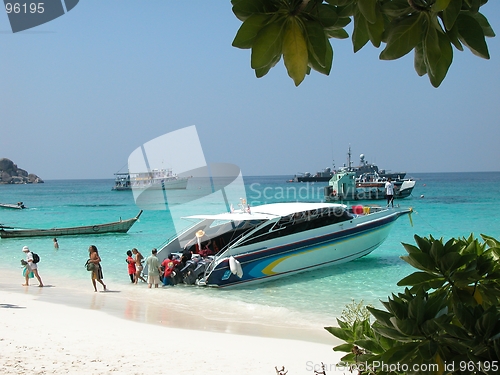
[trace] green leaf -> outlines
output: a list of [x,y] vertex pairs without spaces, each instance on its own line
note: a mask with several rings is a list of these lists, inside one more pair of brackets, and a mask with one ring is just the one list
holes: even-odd
[[320,63],[315,60],[314,56],[310,54],[309,57],[309,66],[313,68],[315,70],[323,74],[328,75],[329,75],[332,67],[333,57],[334,56],[333,49],[329,41],[330,40],[325,39],[326,49],[326,55],[325,60],[326,64],[324,67],[320,65]]
[[335,27],[336,23],[337,23],[339,18],[335,7],[332,6],[327,4],[320,4],[318,7],[318,12],[317,16],[318,20],[324,28]]
[[232,10],[236,17],[242,21],[244,21],[253,14],[258,13],[276,12],[278,10],[274,4],[266,0],[232,0],[231,2],[233,6]]
[[487,59],[490,58],[487,45],[485,40],[485,36],[482,28],[478,21],[474,18],[466,14],[461,13],[457,19],[457,24],[458,28],[459,38],[462,43],[469,48],[474,55]]
[[395,317],[391,318],[392,323],[394,327],[401,333],[407,336],[414,336],[416,332],[416,328],[415,321],[414,321],[410,319],[399,319]]
[[343,29],[329,29],[331,30],[326,30],[326,33],[329,38],[344,39],[345,39],[349,38],[349,34]]
[[375,0],[358,0],[357,4],[358,6],[359,11],[363,14],[364,18],[370,23],[375,23],[377,18],[376,9],[377,1]]
[[385,29],[384,19],[381,12],[377,11],[376,14],[376,19],[374,23],[367,22],[366,24],[368,31],[369,37],[371,42],[374,47],[378,48],[381,44]]
[[412,12],[412,8],[408,4],[407,0],[401,0],[397,1],[388,1],[382,4],[381,9],[382,13],[392,18],[399,18],[407,15]]
[[392,327],[392,324],[390,320],[393,315],[385,311],[381,310],[371,307],[367,307],[367,308],[370,312],[376,319],[378,323],[387,327]]
[[293,79],[296,86],[298,86],[304,79],[307,71],[308,63],[308,53],[307,44],[302,30],[296,18],[291,16],[288,20],[283,39],[283,53],[284,63],[287,69],[289,76]]
[[388,30],[388,38],[387,45],[380,55],[380,59],[385,60],[392,60],[400,58],[410,52],[422,39],[422,27],[423,19],[420,13],[416,12],[396,23]]
[[354,15],[354,27],[352,37],[353,47],[355,53],[361,49],[369,41],[369,37],[367,25],[367,21],[361,12],[356,11]]
[[271,63],[266,66],[261,68],[255,69],[255,73],[257,78],[260,78],[266,75],[270,70],[272,68],[280,61],[281,57],[281,55],[276,55],[274,59],[271,62]]
[[283,20],[278,20],[266,25],[258,34],[253,44],[251,56],[251,66],[253,69],[257,69],[265,67],[271,64],[276,58],[276,56],[281,54],[283,39]]
[[434,4],[433,4],[431,8],[433,12],[438,12],[442,11],[447,8],[450,2],[450,0],[436,0]]
[[449,273],[456,270],[458,268],[462,265],[463,258],[466,258],[457,253],[449,253],[443,256],[442,256],[440,260],[439,261],[440,268],[443,273]]
[[336,337],[347,342],[349,342],[353,339],[353,335],[347,331],[342,329],[338,327],[325,327],[326,330]]
[[461,10],[462,6],[462,0],[452,0],[444,11],[443,14],[443,18],[444,24],[447,30],[451,30],[451,29],[454,25],[457,18]]
[[485,37],[495,37],[495,34],[491,26],[486,18],[483,14],[479,13],[474,13],[472,16],[480,25],[482,27]]
[[421,252],[428,254],[430,253],[431,245],[432,247],[432,242],[437,240],[432,239],[432,241],[428,240],[430,239],[420,237],[416,235],[415,234],[414,238],[417,245]]
[[374,325],[373,329],[379,334],[383,336],[397,341],[404,342],[409,342],[413,341],[412,338],[400,333],[399,331],[395,329],[378,326],[376,328]]
[[424,316],[425,307],[425,303],[422,297],[417,297],[410,301],[410,302],[408,306],[408,314],[409,318],[415,321],[416,325],[416,326],[420,326],[420,324],[422,324]]
[[417,247],[413,245],[404,243],[402,244],[406,251],[410,254],[417,253],[421,253],[422,251]]
[[313,21],[305,21],[304,23],[306,28],[307,36],[307,44],[309,52],[313,55],[315,60],[321,65],[319,66],[326,67],[327,63],[326,56],[327,58],[327,45],[328,41],[325,35],[323,27],[317,22]]
[[447,31],[447,35],[450,40],[450,41],[459,51],[463,51],[463,47],[458,37],[458,28],[455,23],[451,29]]
[[331,26],[329,27],[325,27],[325,30],[331,30],[342,29],[346,27],[351,22],[351,18],[347,17],[338,17],[337,21]]
[[440,279],[442,279],[442,277],[426,272],[421,272],[417,271],[399,281],[397,284],[399,286],[413,286],[425,283],[431,280]]
[[[439,241],[434,241],[431,246],[430,253],[429,253],[432,257],[435,262],[437,263],[444,253],[444,249],[443,244]],[[434,30],[434,34],[437,33],[436,29],[435,29],[431,27],[429,28]],[[436,43],[437,41],[437,35],[436,37]],[[439,49],[439,46],[437,42],[438,47]]]
[[[436,32],[437,36],[437,42],[440,53],[431,55],[426,54],[428,65],[428,74],[432,85],[437,88],[445,78],[453,59],[453,52],[450,41],[444,34],[440,32]],[[424,47],[424,51],[426,51],[427,44],[425,42]],[[450,253],[449,255],[454,253]]]
[[343,344],[333,347],[334,352],[335,351],[339,351],[349,353],[351,352],[353,348],[353,344],[347,343],[345,344]]
[[435,264],[429,255],[424,253],[415,253],[408,256],[401,256],[401,260],[402,259],[414,267],[421,270],[426,271],[434,272],[436,267]]
[[251,48],[256,37],[259,32],[263,27],[270,19],[270,16],[262,14],[254,14],[245,20],[240,27],[233,41],[232,46],[239,48],[246,49]]
[[381,346],[375,341],[371,339],[360,339],[362,340],[357,340],[356,339],[355,344],[364,349],[372,353],[374,353],[379,354],[383,352],[383,350]]
[[421,76],[427,74],[427,70],[424,59],[423,47],[422,43],[419,43],[415,48],[414,63],[414,67],[418,75]]

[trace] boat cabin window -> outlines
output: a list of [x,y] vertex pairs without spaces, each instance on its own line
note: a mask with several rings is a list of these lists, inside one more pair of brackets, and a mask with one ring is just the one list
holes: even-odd
[[331,209],[328,208],[324,209],[301,212],[294,214],[292,218],[286,217],[282,217],[276,224],[272,223],[255,232],[240,245],[248,245],[292,234],[327,226],[353,219],[353,215],[340,207],[335,207]]

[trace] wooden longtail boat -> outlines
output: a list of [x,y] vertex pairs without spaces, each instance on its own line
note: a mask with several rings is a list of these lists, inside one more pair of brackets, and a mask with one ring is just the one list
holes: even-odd
[[141,210],[138,215],[130,219],[109,223],[75,227],[43,229],[17,229],[10,227],[0,226],[0,238],[6,238],[30,237],[47,236],[57,237],[65,235],[82,235],[112,233],[126,233],[139,218],[143,211]]

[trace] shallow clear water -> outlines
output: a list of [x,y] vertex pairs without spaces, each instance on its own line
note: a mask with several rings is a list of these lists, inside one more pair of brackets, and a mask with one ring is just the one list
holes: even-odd
[[[203,304],[208,315],[218,319],[263,322],[274,321],[278,318],[290,322],[307,322],[312,325],[335,323],[334,319],[352,299],[375,305],[392,293],[400,290],[395,284],[413,270],[399,257],[406,253],[400,242],[413,243],[414,234],[447,238],[484,233],[500,239],[500,213],[497,207],[500,178],[500,172],[413,174],[418,181],[411,197],[396,202],[404,206],[411,206],[414,210],[412,227],[407,217],[403,217],[396,222],[387,240],[370,255],[349,263],[309,272],[252,287],[223,290],[180,286],[171,291],[176,296],[168,304],[177,304],[180,309],[189,310],[191,303]],[[71,236],[58,238],[60,247],[56,252],[51,238],[0,239],[0,248],[4,266],[21,273],[20,260],[23,256],[22,247],[27,245],[41,256],[40,269],[46,283],[51,274],[64,278],[87,280],[89,276],[83,266],[88,256],[88,246],[93,243],[99,248],[106,282],[118,288],[129,288],[125,251],[136,247],[147,257],[153,247],[159,247],[176,232],[166,211],[145,211],[140,219],[127,234],[113,234],[94,236]],[[27,228],[44,228],[96,224],[130,218],[139,212],[130,191],[111,191],[113,180],[57,180],[35,185],[0,185],[0,203],[13,203],[23,201],[29,210],[0,209],[0,223],[7,226]],[[321,201],[324,183],[286,183],[288,176],[245,177],[248,201],[253,205],[278,201],[302,200]],[[201,207],[198,213],[204,213],[205,207]]]

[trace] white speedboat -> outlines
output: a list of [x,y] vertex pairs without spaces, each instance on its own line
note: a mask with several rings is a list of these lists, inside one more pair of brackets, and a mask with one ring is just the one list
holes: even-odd
[[[275,203],[253,207],[242,205],[242,209],[228,213],[190,216],[185,219],[200,221],[174,238],[161,248],[158,254],[160,259],[166,258],[170,253],[185,254],[194,253],[191,260],[184,260],[177,273],[182,276],[179,280],[191,284],[223,287],[261,282],[354,260],[370,253],[383,243],[387,237],[392,226],[399,217],[410,213],[412,209],[353,206],[350,210],[345,205],[330,203]],[[208,246],[213,255],[199,254],[201,249]]]

